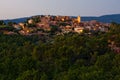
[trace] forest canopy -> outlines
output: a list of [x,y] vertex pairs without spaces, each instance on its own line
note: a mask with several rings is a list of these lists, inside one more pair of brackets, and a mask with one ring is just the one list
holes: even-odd
[[38,35],[39,36],[32,36],[12,35],[8,35],[0,34],[0,80],[119,80],[120,78],[120,53],[116,51],[115,47],[120,48],[120,24],[112,23],[109,32],[105,33],[100,33],[96,35],[90,35],[92,36],[87,35],[74,33],[70,33],[63,35],[57,35],[49,39],[45,40],[46,38],[47,37],[42,38]]

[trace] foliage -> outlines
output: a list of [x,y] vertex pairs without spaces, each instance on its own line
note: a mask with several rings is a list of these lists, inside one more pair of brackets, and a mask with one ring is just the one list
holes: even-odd
[[[68,34],[56,36],[52,37],[52,41],[50,40],[47,42],[42,41],[41,37],[39,36],[31,36],[11,35],[0,35],[0,80],[119,80],[120,78],[120,54],[116,54],[108,47],[108,43],[107,41],[112,38],[109,36],[117,35],[117,37],[120,37],[118,34],[117,30],[119,30],[118,24],[113,26],[117,27],[115,29],[114,31],[111,27],[109,32],[105,34],[102,34],[95,36],[94,35],[90,36],[82,34]],[[115,37],[115,40],[112,40],[116,42],[120,41],[120,40]]]
[[2,20],[0,20],[0,25],[5,25],[5,22]]

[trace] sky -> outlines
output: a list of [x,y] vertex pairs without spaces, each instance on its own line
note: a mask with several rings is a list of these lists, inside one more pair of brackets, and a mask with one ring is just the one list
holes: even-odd
[[37,15],[61,15],[76,16],[80,15],[81,16],[98,16],[110,14],[119,14],[120,12],[120,0],[0,0],[0,19],[11,19],[23,17],[27,17]]

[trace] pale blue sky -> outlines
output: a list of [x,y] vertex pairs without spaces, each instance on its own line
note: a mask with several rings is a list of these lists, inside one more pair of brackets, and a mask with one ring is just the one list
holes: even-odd
[[120,12],[120,0],[0,0],[0,19],[10,19],[14,18],[25,17],[29,16],[45,14],[46,16],[46,14],[49,15],[47,14],[54,15],[61,15],[78,16],[76,15],[85,16],[97,16],[109,14],[119,14]]

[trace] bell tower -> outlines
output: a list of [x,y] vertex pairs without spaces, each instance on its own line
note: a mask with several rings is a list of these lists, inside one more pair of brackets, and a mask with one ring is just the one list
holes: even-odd
[[81,21],[81,17],[79,15],[77,18],[78,23],[82,22]]

